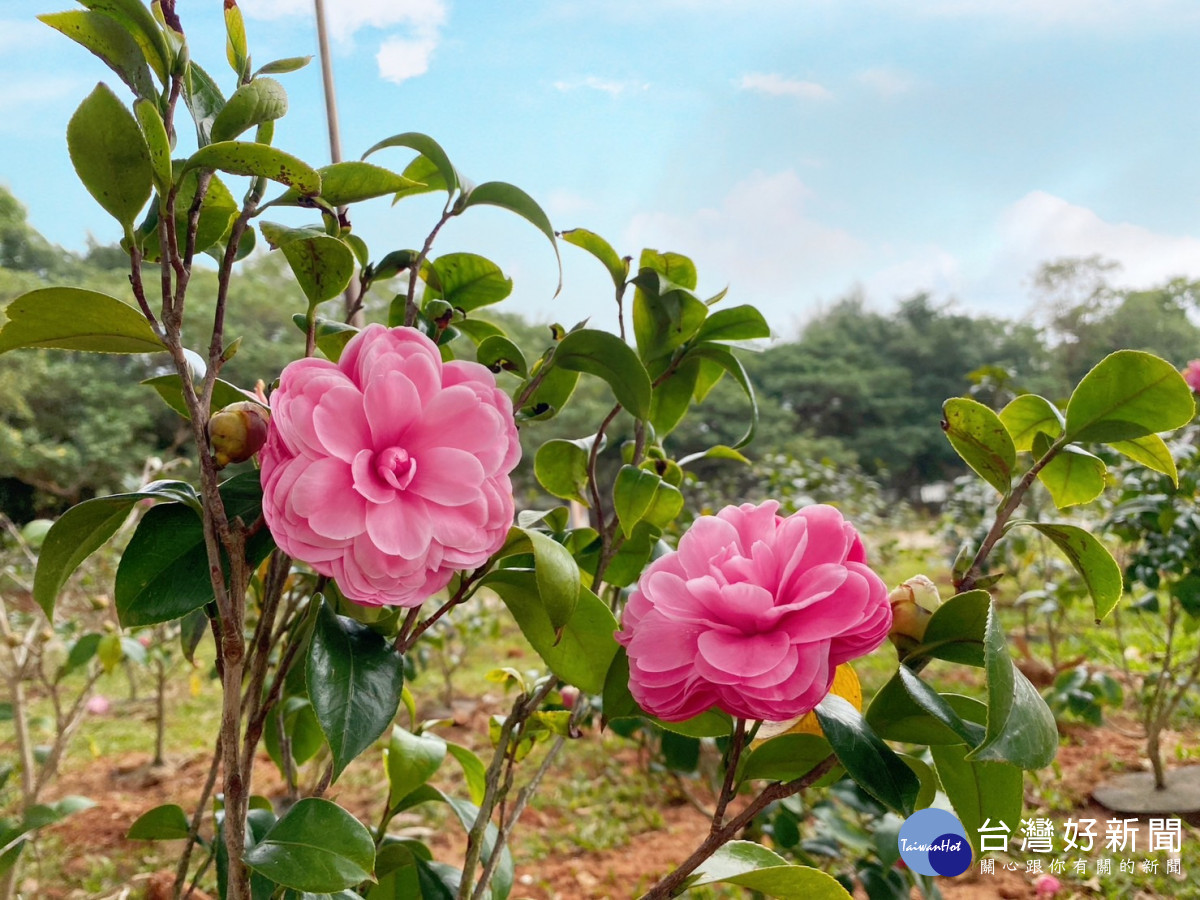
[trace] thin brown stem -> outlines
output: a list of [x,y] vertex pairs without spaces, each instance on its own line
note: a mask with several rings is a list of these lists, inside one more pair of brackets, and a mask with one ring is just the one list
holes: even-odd
[[409,282],[406,296],[405,325],[411,327],[415,325],[417,319],[418,311],[415,300],[416,288],[422,266],[432,248],[434,242],[441,229],[456,213],[448,206],[425,240],[423,247],[409,269]]
[[746,724],[744,719],[739,717],[735,721],[735,726],[726,758],[725,766],[726,770],[721,790],[718,796],[712,822],[711,832],[716,832],[722,827],[728,806],[735,795],[736,772],[743,748],[746,742]]
[[173,889],[173,900],[180,900],[190,865],[191,854],[198,839],[208,801],[214,788],[223,757],[221,736],[219,734],[214,748],[210,768],[195,807],[189,826],[188,836],[176,870],[176,876]]

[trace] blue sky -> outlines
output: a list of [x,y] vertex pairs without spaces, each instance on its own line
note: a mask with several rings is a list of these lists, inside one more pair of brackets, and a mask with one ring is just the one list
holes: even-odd
[[[581,226],[600,232],[624,254],[649,246],[693,255],[707,291],[731,285],[730,302],[754,302],[785,337],[820,308],[857,288],[879,309],[922,289],[972,310],[1021,316],[1032,307],[1028,279],[1042,259],[1097,253],[1122,263],[1117,283],[1144,287],[1177,275],[1200,276],[1200,7],[1192,0],[531,0],[329,0],[345,154],[352,159],[381,137],[410,129],[432,134],[469,178],[513,181],[540,201],[558,229]],[[118,238],[115,226],[77,184],[62,139],[69,114],[97,80],[116,81],[99,61],[33,19],[36,13],[71,8],[68,0],[0,0],[0,178],[28,205],[33,225],[69,249]],[[610,294],[599,266],[575,248],[563,246],[566,286],[554,300],[555,269],[548,243],[528,225],[499,211],[480,209],[451,224],[436,249],[469,249],[490,256],[517,280],[511,308],[569,324],[585,316],[611,328]],[[311,0],[242,0],[255,61],[316,52]],[[282,78],[293,102],[275,143],[319,165],[329,161],[316,64]],[[377,252],[419,244],[435,205],[427,199],[370,205],[355,217],[355,228]],[[194,55],[230,89],[218,0],[178,0]],[[390,150],[377,161],[402,168],[407,156]]]

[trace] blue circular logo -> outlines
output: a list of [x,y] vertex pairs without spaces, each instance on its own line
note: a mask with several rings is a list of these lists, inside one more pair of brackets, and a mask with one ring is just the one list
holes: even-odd
[[973,856],[971,844],[961,823],[952,813],[939,809],[929,808],[916,812],[904,822],[899,831],[898,846],[902,860],[913,871],[926,876],[940,875],[950,877],[961,875],[970,867]]

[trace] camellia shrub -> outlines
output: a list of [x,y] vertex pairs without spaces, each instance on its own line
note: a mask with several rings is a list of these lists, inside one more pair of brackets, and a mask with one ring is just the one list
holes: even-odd
[[[183,841],[175,894],[211,870],[221,897],[508,898],[514,882],[511,836],[543,774],[598,710],[606,723],[635,719],[673,734],[718,738],[725,749],[710,836],[643,895],[662,899],[694,885],[725,881],[777,896],[851,896],[833,877],[736,837],[763,809],[844,774],[885,809],[907,817],[943,790],[977,847],[980,824],[1020,819],[1023,770],[1050,765],[1058,745],[1053,715],[1013,663],[988,589],[1003,575],[986,567],[992,550],[1010,529],[1034,528],[1056,544],[1086,581],[1099,620],[1119,601],[1122,574],[1099,540],[1075,525],[1015,518],[1030,487],[1039,480],[1063,509],[1102,492],[1105,465],[1084,448],[1100,442],[1171,478],[1175,465],[1158,434],[1192,420],[1194,400],[1179,372],[1147,353],[1118,352],[1096,365],[1061,410],[1039,396],[1020,396],[998,414],[970,398],[948,400],[943,427],[952,446],[998,496],[991,528],[956,564],[952,597],[917,581],[889,597],[854,526],[832,507],[813,504],[783,518],[772,500],[696,518],[674,548],[663,541],[683,511],[684,469],[704,457],[738,457],[730,446],[675,460],[663,441],[723,377],[754,393],[732,345],[770,334],[758,310],[698,296],[695,265],[681,254],[643,250],[637,264],[582,228],[558,234],[534,199],[509,183],[468,181],[433,137],[405,131],[379,141],[358,160],[316,168],[273,144],[288,101],[280,77],[307,62],[291,58],[253,67],[237,3],[225,0],[227,79],[201,67],[171,0],[83,0],[83,8],[41,18],[106,61],[121,84],[96,86],[66,124],[71,161],[87,190],[121,227],[129,263],[128,297],[74,287],[41,288],[9,304],[0,353],[34,347],[152,355],[172,370],[149,384],[189,424],[198,466],[195,482],[163,481],[77,504],[55,522],[41,548],[32,593],[48,619],[70,574],[149,501],[122,553],[112,593],[123,628],[178,622],[185,654],[211,639],[223,700],[210,774],[193,807],[159,806],[132,823],[130,839]],[[612,278],[616,330],[555,326],[546,350],[532,360],[478,311],[507,297],[512,284],[495,263],[472,253],[435,254],[438,233],[482,204],[507,210],[541,232],[558,254],[561,241],[590,253]],[[486,596],[502,604],[539,658],[537,674],[506,672],[512,705],[491,723],[483,759],[419,719],[404,664],[427,630],[451,611]],[[306,355],[254,386],[221,379],[239,341],[224,328],[230,286],[254,248],[282,255],[297,280],[296,309],[279,311],[305,334]],[[509,477],[520,453],[516,435],[568,407],[579,378],[600,379],[612,395],[611,409],[585,434],[540,445],[532,467],[547,495],[587,509],[582,523],[563,505],[516,511]],[[371,246],[350,228],[357,202],[444,194],[443,210],[408,245]],[[468,834],[462,858],[437,860],[422,841],[390,831],[395,816],[425,804],[444,804]],[[353,760],[366,755],[387,782],[366,822],[324,797]],[[856,657],[896,652],[895,674],[863,708],[852,691],[829,692]],[[261,745],[281,764],[295,802],[282,809],[254,793],[254,760]],[[188,293],[199,253],[215,258],[219,283],[212,321],[197,321]],[[939,692],[921,674],[926,665],[982,669],[978,696]],[[4,825],[9,885],[24,842],[45,820],[32,808]],[[354,325],[370,292],[386,291],[385,321]],[[465,795],[435,787],[440,768],[462,769]],[[311,757],[327,760],[319,779],[300,785],[294,766]],[[80,669],[98,642],[83,635],[69,659]],[[550,742],[536,766],[525,754],[536,741]],[[310,224],[273,223],[286,208]],[[931,749],[932,767],[911,753],[912,745]],[[399,171],[379,164],[405,154]]]

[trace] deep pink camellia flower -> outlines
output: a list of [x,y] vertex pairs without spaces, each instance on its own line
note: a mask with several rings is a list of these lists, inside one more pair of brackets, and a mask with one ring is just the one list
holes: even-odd
[[261,453],[264,516],[277,544],[287,553],[335,580],[346,597],[365,605],[417,606],[448,583],[454,572],[478,567],[503,544],[515,513],[509,474],[520,459],[520,451],[510,398],[497,388],[493,374],[477,362],[443,362],[436,344],[412,328],[387,328],[373,323],[348,342],[337,364],[311,357],[288,364],[272,397],[268,440]]
[[1195,392],[1200,393],[1200,359],[1196,359],[1190,361],[1182,372],[1183,377],[1190,388]]
[[865,565],[863,544],[854,528],[832,506],[813,505],[786,517],[777,516],[778,502],[725,507],[715,516],[701,516],[682,537],[676,551],[660,557],[645,571],[626,606],[617,640],[628,649],[631,693],[643,709],[666,721],[682,721],[715,707],[737,718],[774,721],[790,720],[810,712],[829,692],[837,665],[874,651],[887,637],[892,617],[884,582]]

